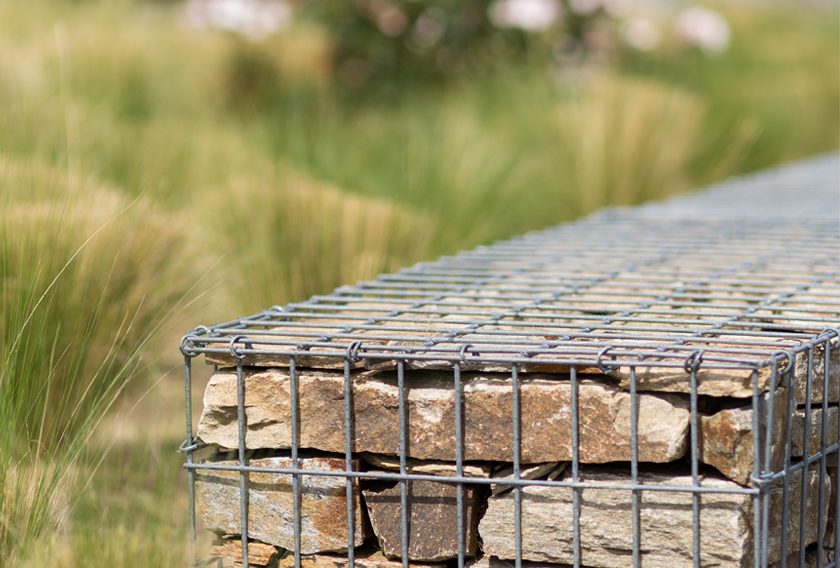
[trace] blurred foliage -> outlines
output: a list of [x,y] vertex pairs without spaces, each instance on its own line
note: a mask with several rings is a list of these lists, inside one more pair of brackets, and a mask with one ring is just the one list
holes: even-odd
[[320,22],[330,30],[336,73],[341,82],[347,86],[357,88],[376,81],[410,82],[415,87],[469,71],[486,70],[499,60],[523,54],[528,44],[526,34],[520,30],[499,30],[490,23],[487,14],[489,2],[485,0],[426,0],[420,1],[360,0],[354,3],[343,0],[321,0],[307,5],[305,16]]
[[709,106],[708,130],[717,129],[725,137],[708,147],[700,158],[701,163],[707,164],[709,176],[700,177],[701,183],[721,178],[720,168],[726,169],[730,156],[727,139],[747,136],[755,138],[738,169],[749,171],[837,148],[840,141],[840,24],[837,6],[829,3],[780,2],[765,6],[751,5],[743,6],[720,4],[733,29],[732,40],[729,50],[716,57],[708,57],[698,50],[676,45],[644,53],[628,49],[621,51],[614,65],[625,72],[647,77],[687,89],[701,96]]

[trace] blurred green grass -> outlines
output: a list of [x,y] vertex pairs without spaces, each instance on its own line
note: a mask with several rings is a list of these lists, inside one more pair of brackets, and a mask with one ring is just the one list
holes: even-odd
[[[570,87],[539,63],[500,62],[496,70],[466,74],[443,85],[348,93],[331,83],[326,31],[307,22],[262,43],[184,28],[175,4],[96,0],[23,3],[0,0],[0,233],[3,245],[1,354],[24,362],[0,386],[17,385],[15,403],[3,406],[3,443],[0,447],[1,524],[8,536],[0,566],[169,566],[186,555],[186,480],[174,450],[183,438],[182,398],[177,361],[177,330],[259,311],[413,263],[584,215],[602,206],[632,204],[681,192],[726,177],[837,148],[840,134],[840,32],[836,8],[818,9],[798,4],[718,5],[733,25],[733,43],[728,53],[716,58],[673,46],[649,53],[624,51]],[[77,417],[77,453],[45,452],[35,431],[59,433]],[[105,412],[150,331],[156,338],[133,381]],[[84,411],[73,412],[99,369],[99,397]],[[26,334],[26,354],[13,345],[21,331]],[[35,507],[39,525],[21,521]],[[45,377],[59,385],[45,390]],[[96,435],[89,428],[102,418]]]

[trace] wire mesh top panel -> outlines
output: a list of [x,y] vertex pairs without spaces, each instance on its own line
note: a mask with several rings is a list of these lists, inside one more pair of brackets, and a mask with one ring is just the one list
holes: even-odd
[[641,207],[606,210],[584,219],[412,267],[284,307],[275,306],[257,315],[191,331],[182,344],[189,354],[205,353],[210,361],[224,365],[243,355],[250,365],[285,365],[293,355],[299,366],[380,368],[401,360],[414,367],[461,366],[488,371],[519,365],[522,371],[562,372],[570,367],[608,372],[627,367],[683,373],[692,366],[730,375],[795,364],[795,352],[836,339],[840,316],[840,163],[834,155],[723,183],[705,191]]

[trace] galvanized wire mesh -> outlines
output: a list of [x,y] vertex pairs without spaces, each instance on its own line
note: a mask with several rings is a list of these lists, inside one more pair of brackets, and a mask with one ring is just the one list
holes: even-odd
[[[396,369],[399,378],[400,416],[404,417],[405,371],[412,369],[442,369],[451,373],[455,391],[461,393],[461,373],[472,370],[507,372],[513,379],[513,422],[516,566],[521,566],[521,489],[533,485],[573,487],[575,494],[573,565],[581,566],[579,490],[594,486],[579,477],[578,407],[572,403],[572,478],[565,481],[521,480],[519,377],[531,371],[568,374],[576,394],[580,373],[596,370],[622,379],[633,400],[660,377],[668,376],[673,389],[691,396],[690,487],[644,484],[639,477],[637,404],[632,404],[630,477],[627,483],[610,485],[633,493],[633,566],[644,566],[638,502],[646,491],[677,491],[693,495],[694,566],[700,566],[700,494],[717,491],[700,484],[697,439],[698,400],[722,374],[742,378],[729,396],[752,397],[756,464],[750,486],[728,491],[749,495],[754,502],[754,566],[769,566],[768,541],[781,537],[783,553],[787,548],[787,534],[769,535],[770,488],[781,483],[787,498],[792,474],[802,469],[803,493],[808,468],[817,468],[821,475],[819,515],[826,509],[827,468],[840,466],[838,444],[830,444],[825,419],[819,448],[806,447],[803,459],[791,459],[791,428],[786,432],[786,458],[781,469],[770,462],[774,400],[777,387],[800,377],[806,396],[797,401],[789,388],[785,407],[789,416],[802,404],[808,423],[812,415],[811,392],[821,390],[824,416],[836,376],[837,341],[840,330],[840,170],[837,156],[826,157],[731,181],[694,194],[635,208],[606,210],[582,220],[425,263],[307,300],[217,325],[198,327],[182,339],[187,381],[187,466],[192,483],[196,469],[223,469],[220,465],[195,463],[193,454],[202,444],[193,436],[190,404],[190,360],[201,353],[217,365],[236,366],[239,381],[240,465],[226,467],[240,472],[242,496],[241,527],[248,527],[246,472],[253,471],[246,458],[242,366],[289,366],[293,384],[297,367],[343,368],[346,381],[346,471],[337,473],[307,471],[297,468],[299,432],[292,431],[292,469],[260,470],[291,474],[295,493],[302,475],[339,475],[347,479],[349,563],[353,568],[352,480],[358,478],[399,479],[405,506],[405,482],[430,477],[406,473],[405,421],[400,422],[400,473],[352,472],[350,383],[352,369]],[[458,509],[463,512],[463,485],[492,482],[463,476],[462,404],[456,404],[456,475],[445,480],[458,486]],[[822,534],[817,547],[817,565],[823,568],[838,566],[837,560],[825,554]],[[464,566],[463,527],[459,523],[458,567]],[[805,546],[790,564],[806,567]],[[403,537],[403,564],[408,567],[407,537]],[[292,425],[300,405],[292,396]],[[804,498],[799,526],[806,525]],[[791,513],[785,500],[783,527]],[[300,552],[294,549],[296,566],[300,567]],[[831,508],[840,513],[840,498]]]

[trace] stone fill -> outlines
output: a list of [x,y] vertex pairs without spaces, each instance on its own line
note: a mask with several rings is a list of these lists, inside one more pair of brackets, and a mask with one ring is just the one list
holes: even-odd
[[[389,560],[379,551],[368,548],[356,549],[354,563],[357,568],[403,568],[401,560]],[[301,568],[346,568],[350,565],[346,556],[320,554],[318,555],[301,555]],[[277,568],[294,568],[295,564],[294,555],[290,553],[279,561]],[[411,568],[444,568],[444,564],[424,563],[412,562]]]
[[[456,484],[419,480],[406,482],[408,509],[408,556],[410,561],[437,562],[458,557],[458,537],[457,526],[459,513],[457,505],[457,488]],[[368,482],[363,494],[373,529],[382,550],[388,558],[402,558],[401,503],[401,491],[399,482]],[[486,489],[465,484],[463,492],[463,522],[465,538],[465,553],[467,557],[475,556],[477,549],[477,529],[479,513]]]
[[[258,542],[249,542],[248,547],[248,553],[249,565],[266,566],[270,564],[279,554],[277,547]],[[242,561],[242,541],[239,539],[224,539],[215,542],[211,550],[211,556],[229,559],[241,565]]]
[[[521,463],[545,463],[571,460],[571,383],[548,375],[521,375]],[[464,460],[512,462],[514,449],[512,430],[512,382],[509,376],[498,374],[467,374],[463,375]],[[408,458],[455,462],[455,400],[451,373],[406,373]],[[615,386],[590,380],[579,381],[580,457],[583,464],[630,460],[630,394]],[[352,398],[353,451],[389,455],[399,454],[399,393],[393,372],[354,374]],[[302,370],[297,373],[300,407],[300,447],[343,453],[345,449],[344,416],[344,375],[338,372]],[[247,368],[245,379],[248,448],[287,448],[291,446],[289,370]],[[668,462],[681,458],[686,452],[689,414],[684,396],[639,394],[639,461]],[[235,373],[222,371],[215,373],[207,387],[197,435],[206,442],[224,447],[238,447]]]
[[[581,561],[584,566],[620,568],[633,566],[633,526],[630,490],[585,488],[580,490],[581,510]],[[640,498],[641,552],[646,568],[692,567],[692,497],[690,493],[647,491]],[[535,562],[571,563],[573,559],[573,491],[570,487],[532,487],[522,488],[522,559]],[[748,495],[706,493],[701,496],[701,566],[744,568],[753,564],[753,524],[752,497]],[[515,557],[513,492],[491,497],[479,527],[485,554],[509,560]],[[776,483],[771,494],[769,555],[771,563],[780,559],[781,513],[782,486]],[[788,552],[799,549],[799,518],[801,491],[801,471],[791,477]],[[816,542],[819,476],[811,471],[808,480],[808,490],[806,544]],[[642,472],[638,480],[645,485],[691,486],[691,477]],[[600,470],[583,473],[582,480],[597,483],[629,483],[629,475]],[[701,482],[702,487],[735,489],[740,486],[727,480],[704,477]]]
[[[303,476],[299,477],[301,521],[301,551],[306,554],[325,552],[346,552],[348,542],[346,478],[334,476]],[[294,548],[293,523],[293,497],[291,475],[270,473],[251,473],[249,478],[248,527],[249,538],[287,549]],[[224,470],[197,470],[196,498],[205,528],[218,534],[241,535],[239,472]],[[327,458],[299,459],[299,468],[316,471],[345,471],[345,460]],[[354,545],[360,547],[369,531],[363,520],[359,496],[358,483],[354,481]],[[283,457],[250,460],[249,466],[286,469],[292,467],[292,459]],[[222,461],[218,465],[234,465],[238,462]],[[353,467],[357,471],[360,462],[354,460]]]

